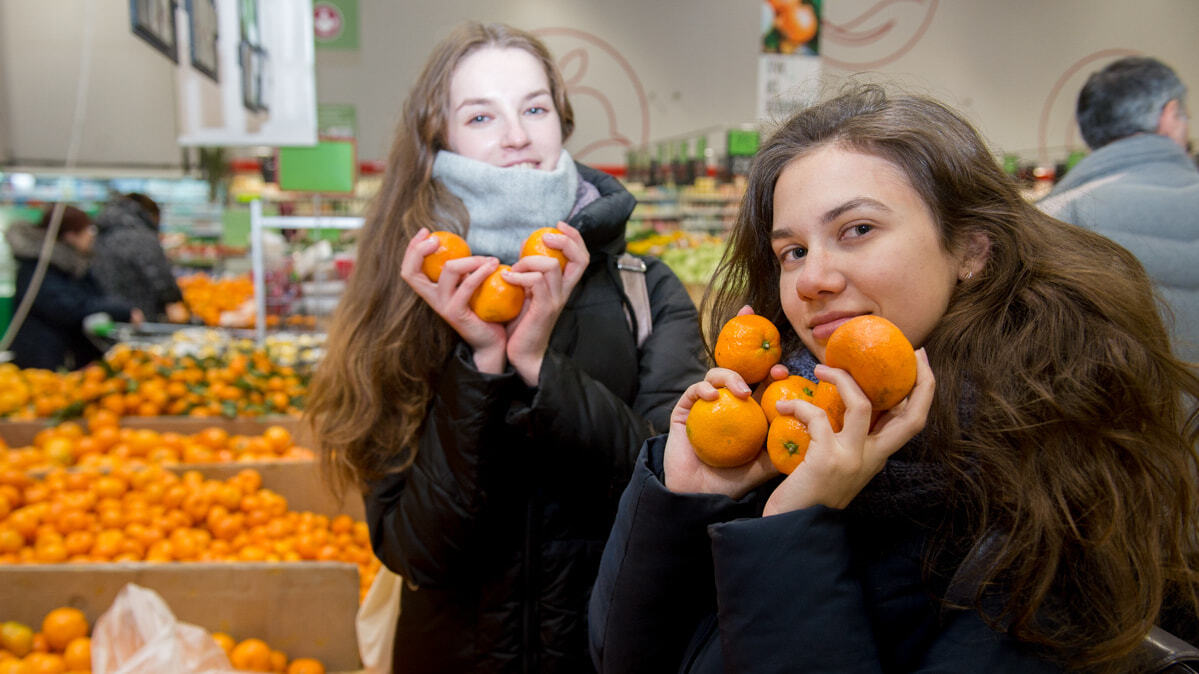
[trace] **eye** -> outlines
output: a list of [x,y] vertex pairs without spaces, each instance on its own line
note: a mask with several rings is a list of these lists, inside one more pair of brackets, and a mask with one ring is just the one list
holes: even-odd
[[801,246],[793,246],[784,248],[778,252],[779,261],[784,263],[795,260],[801,259],[806,256],[807,249]]
[[484,122],[488,120],[488,116],[483,114],[473,115],[468,121],[468,124],[473,124],[480,123]]
[[548,108],[541,106],[533,106],[526,110],[526,114],[535,115],[539,115],[544,114],[549,112]]
[[875,229],[874,225],[866,223],[860,223],[849,226],[845,231],[844,236],[852,238],[864,236]]

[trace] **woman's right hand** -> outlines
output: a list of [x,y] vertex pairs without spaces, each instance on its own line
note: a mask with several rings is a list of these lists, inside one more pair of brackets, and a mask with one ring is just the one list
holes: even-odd
[[717,389],[723,387],[742,399],[750,397],[751,389],[737,373],[722,367],[709,370],[704,380],[688,387],[672,411],[664,461],[664,485],[674,493],[708,493],[721,494],[737,499],[777,474],[765,452],[760,452],[755,460],[742,466],[730,468],[718,468],[707,465],[698,459],[687,435],[686,420],[694,403],[700,399],[712,401],[718,397]]
[[472,256],[446,261],[438,282],[433,282],[421,269],[424,258],[438,248],[438,242],[429,236],[428,228],[421,228],[408,244],[401,266],[401,277],[472,348],[476,366],[482,372],[497,374],[503,371],[507,364],[505,353],[506,343],[506,332],[504,324],[484,322],[469,306],[470,298],[486,277],[498,267],[498,260],[492,257]]

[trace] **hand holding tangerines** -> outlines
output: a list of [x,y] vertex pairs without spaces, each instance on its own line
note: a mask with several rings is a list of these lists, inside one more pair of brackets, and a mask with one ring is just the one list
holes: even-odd
[[763,515],[777,514],[819,505],[843,509],[884,466],[888,458],[923,428],[932,402],[935,382],[925,351],[917,351],[917,374],[914,387],[904,400],[881,414],[872,424],[873,410],[871,401],[848,372],[821,364],[815,368],[817,379],[834,383],[845,405],[843,428],[835,433],[825,410],[801,398],[780,400],[776,405],[780,414],[793,416],[807,426],[810,442],[804,458],[770,496]]
[[460,246],[442,244],[441,233],[435,236],[422,227],[408,244],[401,266],[401,278],[453,328],[472,349],[476,366],[480,371],[495,374],[502,372],[507,363],[505,349],[507,336],[504,324],[484,321],[470,306],[471,298],[487,277],[498,269],[499,263],[496,258],[470,255],[463,241]]
[[543,228],[534,232],[528,239],[522,249],[520,258],[504,277],[511,283],[523,288],[527,299],[527,308],[509,327],[506,349],[507,359],[528,386],[537,386],[540,369],[552,330],[567,301],[589,263],[589,254],[579,231],[561,221],[556,228]]
[[[765,416],[758,405],[751,397],[751,390],[742,377],[732,370],[718,367],[709,370],[704,380],[688,387],[672,411],[664,459],[664,482],[669,490],[676,493],[713,493],[739,498],[777,473],[766,454],[759,450],[766,433]],[[694,419],[688,429],[688,420],[695,406],[713,403],[725,409],[716,408],[708,421],[716,421],[728,412],[732,412],[731,427],[705,424],[697,426]],[[735,465],[740,449],[720,442],[727,439],[735,440],[737,444],[754,445],[751,458]],[[708,451],[696,447],[710,446]]]

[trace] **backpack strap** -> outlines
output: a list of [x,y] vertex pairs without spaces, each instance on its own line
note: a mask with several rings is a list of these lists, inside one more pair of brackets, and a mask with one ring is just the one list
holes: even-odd
[[641,258],[625,252],[617,260],[617,265],[624,291],[629,303],[625,311],[630,329],[635,335],[637,347],[641,347],[652,331],[652,318],[646,280],[647,265]]

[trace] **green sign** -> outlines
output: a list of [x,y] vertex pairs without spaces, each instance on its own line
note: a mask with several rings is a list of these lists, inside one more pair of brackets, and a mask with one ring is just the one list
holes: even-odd
[[318,0],[313,4],[314,18],[314,43],[317,48],[355,50],[359,48],[358,8],[358,0]]
[[759,132],[755,130],[729,129],[727,137],[727,154],[730,156],[751,156],[755,154],[758,148],[759,142]]
[[353,191],[356,177],[356,143],[351,140],[329,140],[323,139],[314,146],[279,147],[277,163],[279,189],[289,191],[348,193]]

